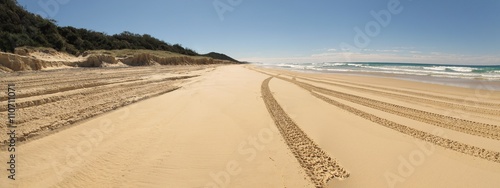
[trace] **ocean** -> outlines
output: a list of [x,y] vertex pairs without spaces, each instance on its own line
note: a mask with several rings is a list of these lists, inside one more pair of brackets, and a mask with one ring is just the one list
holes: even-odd
[[500,65],[478,66],[480,65],[455,65],[433,64],[399,63],[364,62],[352,63],[346,63],[332,62],[330,63],[292,63],[270,64],[260,64],[264,66],[301,71],[307,71],[351,74],[362,75],[372,75],[395,78],[449,85],[472,88],[477,87],[477,84],[486,84],[488,90],[500,90]]

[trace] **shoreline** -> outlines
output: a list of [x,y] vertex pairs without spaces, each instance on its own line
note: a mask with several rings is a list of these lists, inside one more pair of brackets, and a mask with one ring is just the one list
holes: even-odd
[[478,89],[500,91],[500,80],[495,80],[472,78],[462,78],[444,77],[428,75],[415,75],[400,73],[401,74],[393,73],[380,73],[374,72],[352,71],[348,71],[322,70],[318,70],[304,69],[304,70],[292,68],[288,68],[271,65],[263,65],[255,64],[253,65],[267,68],[308,73],[316,73],[335,74],[357,76],[377,77],[384,78],[390,78],[402,80],[413,81],[425,83],[436,84],[448,86],[452,86],[465,88],[472,89]]

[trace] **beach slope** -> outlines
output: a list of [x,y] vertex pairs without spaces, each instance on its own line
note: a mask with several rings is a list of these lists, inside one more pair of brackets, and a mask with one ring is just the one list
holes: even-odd
[[[183,70],[183,75],[190,75],[185,81],[165,83],[174,75],[153,71],[163,77],[147,76],[148,80],[167,84],[164,92],[123,106],[89,119],[81,120],[63,129],[25,140],[16,149],[17,168],[16,181],[0,178],[0,184],[16,187],[147,187],[407,187],[494,187],[500,184],[500,99],[500,92],[467,89],[382,78],[290,72],[282,70],[266,69],[249,65],[226,65],[193,70]],[[0,160],[7,161],[8,153],[2,149]],[[3,170],[0,175],[6,178],[9,172]],[[131,68],[123,72],[134,72]]]

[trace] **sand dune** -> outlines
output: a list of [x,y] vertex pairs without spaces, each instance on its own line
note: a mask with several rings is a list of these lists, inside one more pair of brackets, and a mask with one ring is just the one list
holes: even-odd
[[102,50],[88,51],[77,57],[63,52],[59,52],[49,48],[34,49],[28,48],[16,48],[16,54],[0,52],[0,73],[5,72],[28,71],[63,69],[82,67],[116,67],[139,66],[175,65],[200,65],[223,64],[234,64],[235,62],[226,60],[214,59],[209,57],[199,56],[190,56],[163,51],[141,50],[114,50],[108,51]]
[[[18,124],[22,143],[18,148],[18,177],[15,182],[0,178],[0,185],[14,187],[278,187],[494,187],[500,184],[500,117],[497,108],[500,104],[500,92],[458,88],[382,78],[292,72],[251,66],[231,65],[227,66],[167,66],[60,70],[22,74],[2,78],[2,85],[14,82],[18,87]],[[5,98],[1,98],[0,115],[6,116]],[[8,154],[2,149],[0,160],[5,161]],[[0,135],[1,140],[7,140],[6,135]],[[3,178],[7,172],[3,170],[0,174]]]

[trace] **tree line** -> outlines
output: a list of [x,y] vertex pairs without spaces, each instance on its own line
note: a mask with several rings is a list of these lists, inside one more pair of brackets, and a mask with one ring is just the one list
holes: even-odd
[[179,44],[172,45],[147,34],[142,35],[136,34],[126,31],[119,34],[111,35],[86,29],[70,27],[59,27],[54,20],[46,19],[27,11],[18,4],[16,0],[0,0],[0,50],[7,52],[14,52],[15,48],[23,46],[44,47],[49,47],[61,51],[76,55],[88,50],[138,49],[157,50],[169,51],[181,54],[190,55],[199,55],[198,53]]

